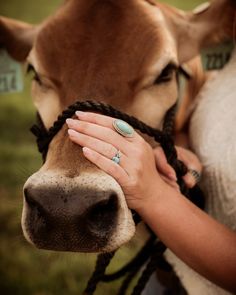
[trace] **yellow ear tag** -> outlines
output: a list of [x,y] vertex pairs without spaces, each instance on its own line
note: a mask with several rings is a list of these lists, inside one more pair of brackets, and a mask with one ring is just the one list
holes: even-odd
[[22,69],[20,64],[10,57],[8,53],[4,49],[0,49],[0,94],[8,93],[21,92],[23,91],[23,82]]
[[198,14],[200,14],[204,12],[210,8],[211,4],[210,2],[207,2],[203,3],[196,7],[193,11],[193,13],[197,15]]

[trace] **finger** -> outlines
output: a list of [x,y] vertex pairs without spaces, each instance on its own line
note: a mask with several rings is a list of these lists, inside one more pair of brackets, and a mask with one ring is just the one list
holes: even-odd
[[179,185],[178,185],[176,181],[170,180],[169,178],[162,174],[160,174],[161,177],[165,182],[178,191],[180,191]]
[[66,123],[67,123],[69,128],[74,130],[78,132],[100,140],[110,144],[117,147],[117,149],[121,150],[126,156],[129,151],[129,147],[130,143],[123,137],[116,132],[109,128],[98,125],[91,123],[80,121],[79,120],[67,119]]
[[113,120],[114,122],[115,118],[99,114],[90,112],[86,112],[76,111],[76,115],[79,119],[80,120],[85,121],[99,125],[106,127],[112,128]]
[[155,149],[154,152],[156,163],[157,170],[164,175],[170,179],[174,181],[177,181],[177,177],[175,172],[173,168],[168,164],[166,157],[162,148],[160,147],[159,147]]
[[128,176],[124,169],[119,165],[108,159],[102,155],[88,148],[84,147],[83,149],[83,153],[86,158],[93,163],[99,168],[111,176],[122,186],[122,183],[124,183],[128,181]]
[[[116,118],[111,117],[95,113],[89,112],[84,112],[78,111],[77,110],[76,115],[79,119],[79,120],[88,122],[105,127],[109,128],[115,131],[113,125],[114,120],[116,120]],[[134,132],[134,137],[138,138],[142,137],[136,132]],[[126,138],[127,140],[132,141],[133,137],[129,138]]]
[[[93,150],[109,159],[111,159],[116,156],[116,155],[118,151],[114,146],[108,143],[106,143],[100,140],[78,132],[72,129],[69,129],[68,132],[70,139],[75,143],[83,147],[86,147]],[[123,153],[121,153],[120,164],[125,170],[127,169],[131,166],[130,159],[126,157]]]
[[193,175],[188,172],[184,177],[183,175],[183,179],[185,183],[188,188],[192,188],[197,184],[196,180],[193,176]]
[[196,155],[192,152],[181,147],[176,147],[178,158],[180,160],[186,165],[188,169],[192,169],[198,171],[200,174],[202,171],[202,165],[200,161]]

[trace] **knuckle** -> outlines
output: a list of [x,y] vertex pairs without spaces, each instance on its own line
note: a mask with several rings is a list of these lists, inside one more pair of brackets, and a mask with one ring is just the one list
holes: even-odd
[[156,147],[154,150],[155,153],[157,157],[163,157],[164,155],[163,151],[161,147]]
[[85,136],[81,136],[83,139],[83,143],[87,143],[85,144],[93,147],[94,147],[94,142],[93,138],[92,138]]
[[203,166],[199,159],[197,157],[196,167],[199,172],[202,172],[203,168]]
[[134,147],[133,153],[136,159],[139,160],[144,159],[142,158],[146,155],[146,151],[143,144],[139,144],[138,146]]
[[143,167],[142,163],[138,163],[134,168],[134,175],[136,180],[138,181],[142,175],[143,171]]
[[198,158],[195,154],[191,154],[190,160],[196,163],[199,163],[199,159]]
[[107,136],[110,138],[114,138],[112,139],[116,138],[114,136],[114,131],[112,129],[108,128],[106,130]]
[[99,119],[97,115],[98,114],[93,113],[89,113],[89,118],[90,122],[94,123],[95,124],[99,124]]
[[136,159],[140,159],[142,156],[142,152],[140,148],[136,148],[134,152]]
[[143,160],[144,154],[142,150],[138,150],[136,153],[136,158],[137,162],[142,162]]
[[116,174],[117,174],[119,168],[117,164],[113,163],[111,166],[110,164],[109,173],[113,175]]
[[92,156],[94,161],[98,162],[100,159],[100,157],[98,153],[93,153]]
[[132,178],[132,180],[130,180],[130,187],[135,188],[137,188],[139,185],[138,179],[136,178]]
[[139,144],[140,148],[144,149],[147,148],[147,142],[141,137],[139,141]]
[[113,146],[108,144],[105,149],[105,154],[110,157],[114,155],[115,154],[114,147]]
[[202,165],[199,159],[196,154],[189,150],[187,150],[181,147],[176,147],[178,155],[178,158],[185,163],[186,167],[187,165],[190,169],[190,167],[194,167],[194,169],[196,168],[200,173],[202,170]]
[[87,124],[81,121],[80,121],[78,125],[80,131],[84,133],[86,133],[87,129],[88,129]]
[[133,157],[136,158],[139,153],[139,148],[136,146],[131,146],[130,149]]

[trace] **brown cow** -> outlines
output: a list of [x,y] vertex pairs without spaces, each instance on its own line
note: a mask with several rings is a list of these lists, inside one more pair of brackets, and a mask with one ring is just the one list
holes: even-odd
[[[176,102],[178,94],[176,76],[178,66],[196,55],[202,47],[218,41],[231,34],[231,28],[227,27],[234,16],[231,8],[233,1],[221,0],[213,2],[209,8],[202,11],[186,13],[162,4],[155,4],[151,1],[143,0],[67,0],[55,14],[39,26],[33,26],[5,18],[0,18],[0,42],[15,59],[26,62],[34,75],[32,90],[34,102],[43,120],[46,127],[50,126],[59,114],[70,104],[77,100],[91,99],[104,101],[123,111],[135,116],[152,126],[160,128],[166,111]],[[26,239],[37,247],[47,249],[66,251],[95,252],[111,251],[119,247],[133,236],[135,228],[131,213],[128,209],[121,189],[116,181],[86,160],[82,155],[81,149],[69,141],[65,125],[50,144],[46,161],[42,168],[28,179],[24,187],[24,206],[22,218],[22,225]]]

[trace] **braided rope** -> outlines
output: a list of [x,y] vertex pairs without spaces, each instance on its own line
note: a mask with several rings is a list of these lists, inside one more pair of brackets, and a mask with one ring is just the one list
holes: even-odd
[[136,268],[132,269],[128,275],[123,282],[117,295],[122,295],[126,294],[126,292],[132,281],[139,271],[141,269],[139,268],[134,269]]
[[103,282],[109,282],[120,278],[126,274],[128,272],[135,268],[139,268],[139,266],[141,266],[148,260],[149,256],[149,255],[156,240],[156,236],[152,234],[151,236],[141,250],[136,254],[135,258],[119,270],[116,272],[112,274],[108,274],[103,276],[102,279]]
[[171,108],[170,108],[165,117],[165,119],[163,125],[163,131],[166,135],[167,134],[172,137],[172,135],[174,128],[174,121],[175,123],[174,119],[176,114],[177,105],[176,104]]
[[158,130],[147,125],[143,122],[118,110],[107,104],[94,101],[78,101],[66,108],[54,123],[52,127],[48,131],[43,127],[43,123],[39,124],[41,126],[35,125],[31,128],[31,132],[37,137],[37,143],[39,152],[43,155],[43,159],[45,160],[48,149],[49,144],[65,123],[66,119],[72,117],[77,110],[86,111],[94,111],[117,118],[121,119],[125,121],[131,125],[136,129],[149,136],[154,138],[158,142],[160,143],[164,151],[167,158],[168,163],[174,168],[180,180],[182,176],[186,174],[186,170],[183,164],[177,159],[177,155],[174,144],[171,134],[173,129],[173,119],[175,111],[175,106],[170,109],[167,113],[166,117],[164,121],[164,127],[163,131]]
[[[157,268],[161,269],[161,270],[169,272],[171,268],[167,262],[166,263],[163,257],[163,254],[166,249],[166,247],[161,241],[157,241],[157,239],[155,239],[155,244],[151,246],[151,247],[147,253],[148,254],[148,258],[149,260],[151,254],[151,263],[147,263],[145,271],[142,273],[140,278],[133,291],[135,295],[141,294],[141,293],[146,285],[150,277]],[[118,295],[124,295],[126,292],[130,284],[141,268],[146,262],[146,261],[142,263],[137,263],[133,265],[129,272],[128,276],[126,278],[123,282],[119,291]],[[146,274],[148,273],[149,275]]]
[[[84,111],[95,111],[107,115],[122,119],[126,121],[131,124],[134,128],[139,130],[143,133],[152,136],[154,135],[157,141],[161,143],[162,132],[148,126],[134,117],[130,116],[119,111],[107,104],[97,102],[93,101],[86,101],[82,102],[78,101],[71,105],[59,115],[57,119],[54,123],[52,127],[46,132],[40,128],[36,129],[39,126],[33,126],[31,130],[39,139],[39,149],[40,153],[41,153],[48,149],[49,144],[53,138],[59,131],[65,123],[66,119],[72,117],[77,110]],[[40,134],[43,137],[39,138]]]
[[111,260],[114,256],[115,255],[115,251],[112,252],[103,254],[98,255],[98,256],[95,269],[93,274],[87,284],[87,286],[83,294],[84,295],[91,295],[95,292],[97,285],[101,280],[104,275],[105,271]]
[[153,251],[152,251],[150,260],[147,265],[141,276],[131,295],[140,295],[144,288],[145,288],[146,284],[153,273],[157,268],[157,266],[160,262],[160,258],[163,259],[162,255],[166,249],[165,245],[161,243],[157,243],[156,247],[153,248]]

